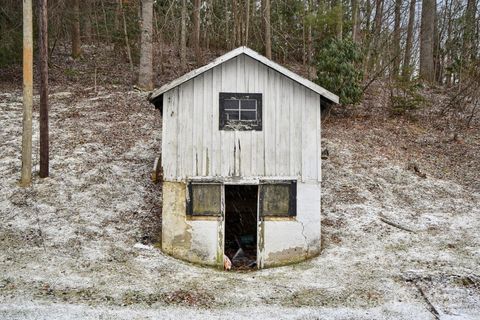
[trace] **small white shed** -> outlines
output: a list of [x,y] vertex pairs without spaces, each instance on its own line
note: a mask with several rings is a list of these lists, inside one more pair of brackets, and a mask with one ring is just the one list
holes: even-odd
[[246,47],[240,47],[152,92],[150,100],[163,114],[161,167],[163,178],[162,250],[175,257],[192,262],[223,267],[225,256],[238,268],[251,267],[260,268],[288,264],[320,254],[321,215],[321,103],[339,103],[336,95],[305,79]]

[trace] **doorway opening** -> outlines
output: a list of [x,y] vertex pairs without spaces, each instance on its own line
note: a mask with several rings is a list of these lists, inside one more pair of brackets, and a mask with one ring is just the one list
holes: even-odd
[[224,253],[230,260],[232,265],[232,269],[241,270],[246,270],[257,267],[257,209],[258,189],[258,185],[225,185],[225,246]]

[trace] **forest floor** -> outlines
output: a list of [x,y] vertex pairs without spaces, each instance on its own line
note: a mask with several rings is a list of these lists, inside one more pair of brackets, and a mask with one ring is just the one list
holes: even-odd
[[[391,116],[386,106],[384,86],[373,85],[361,106],[334,111],[323,120],[323,147],[329,149],[329,158],[323,161],[322,210],[322,254],[317,258],[295,265],[244,273],[225,272],[189,264],[164,255],[155,245],[160,234],[161,214],[161,186],[149,181],[154,159],[160,153],[161,117],[147,101],[147,94],[130,89],[133,77],[125,63],[114,62],[92,73],[93,60],[72,61],[60,51],[53,59],[50,103],[51,177],[38,179],[38,111],[34,112],[34,181],[30,188],[19,188],[22,109],[21,81],[14,69],[3,72],[0,86],[0,319],[184,319],[188,318],[335,319],[480,319],[480,127],[476,118],[469,127],[444,122],[436,113],[436,104],[407,116]],[[164,54],[174,66],[160,82],[176,77],[173,55]]]

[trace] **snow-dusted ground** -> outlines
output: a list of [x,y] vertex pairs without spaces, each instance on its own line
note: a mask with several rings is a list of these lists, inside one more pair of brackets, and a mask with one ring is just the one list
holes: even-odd
[[[480,194],[453,182],[431,178],[423,179],[405,168],[378,155],[367,157],[360,156],[358,149],[333,134],[323,142],[330,152],[330,158],[323,163],[322,236],[324,249],[320,257],[297,265],[246,273],[223,272],[188,264],[166,256],[152,245],[158,237],[161,196],[160,186],[149,181],[150,170],[160,147],[160,117],[148,104],[145,95],[133,92],[95,92],[79,90],[73,94],[57,93],[51,99],[51,177],[43,180],[35,176],[32,187],[24,189],[19,187],[22,104],[20,92],[0,94],[0,319],[137,319],[236,318],[367,319],[435,319],[433,307],[442,319],[480,319]],[[405,231],[380,221],[380,217],[414,231]],[[38,151],[38,133],[34,138],[34,150]],[[34,156],[35,171],[38,171],[38,156]],[[38,132],[38,122],[34,120],[34,132]]]

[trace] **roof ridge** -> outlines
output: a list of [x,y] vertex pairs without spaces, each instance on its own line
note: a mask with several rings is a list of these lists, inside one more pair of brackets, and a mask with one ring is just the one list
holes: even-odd
[[267,58],[253,50],[245,46],[241,46],[232,50],[217,58],[208,64],[193,70],[170,82],[151,92],[149,98],[150,102],[155,100],[164,93],[169,90],[180,85],[189,80],[209,70],[242,54],[245,54],[251,58],[273,69],[287,77],[299,83],[331,101],[336,103],[340,102],[338,96],[320,86],[273,61]]

